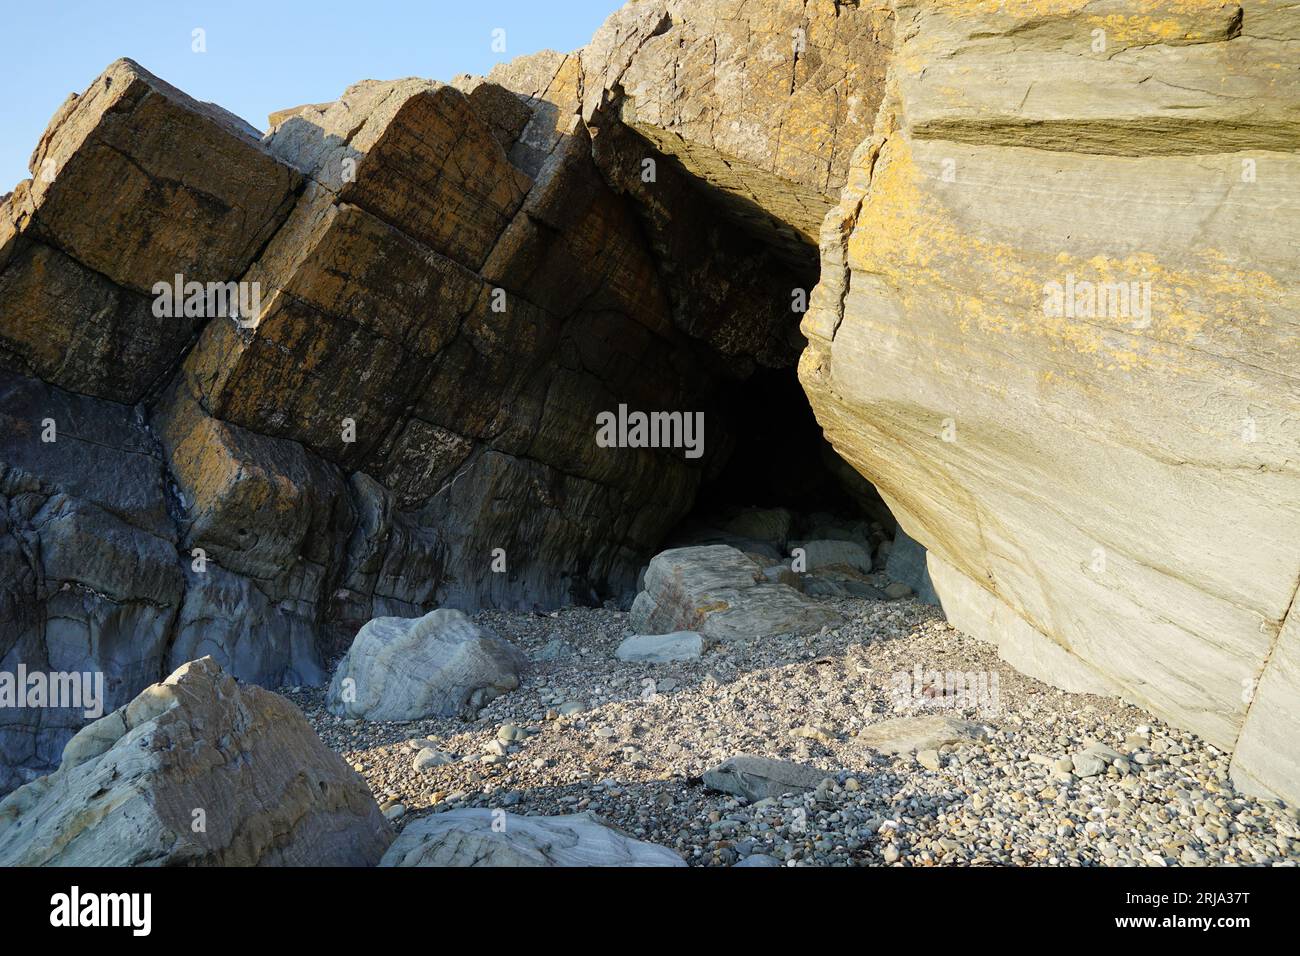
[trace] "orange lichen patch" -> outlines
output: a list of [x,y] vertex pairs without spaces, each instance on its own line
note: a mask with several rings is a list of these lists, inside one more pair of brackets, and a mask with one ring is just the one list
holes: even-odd
[[[894,137],[877,164],[869,193],[847,249],[851,269],[884,279],[905,314],[923,303],[942,302],[965,334],[1048,338],[1051,347],[1097,357],[1098,363],[1126,368],[1138,367],[1188,346],[1202,347],[1222,329],[1246,330],[1267,325],[1269,308],[1279,308],[1286,291],[1275,275],[1231,264],[1221,249],[1178,249],[1182,261],[1175,264],[1148,250],[1123,256],[1059,253],[1048,257],[1031,245],[1016,246],[990,238],[954,219],[933,178],[915,164],[907,137]],[[1047,283],[1065,283],[1067,275],[1100,286],[1139,284],[1151,308],[1146,319],[1136,307],[1127,312],[1053,314],[1043,307]]]

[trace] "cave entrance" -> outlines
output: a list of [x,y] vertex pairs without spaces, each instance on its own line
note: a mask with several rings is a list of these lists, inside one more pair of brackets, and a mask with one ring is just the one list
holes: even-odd
[[793,368],[761,368],[726,391],[721,399],[734,446],[724,465],[702,483],[692,510],[671,535],[668,546],[725,543],[766,558],[787,560],[794,547],[810,541],[838,541],[861,547],[861,561],[853,548],[821,548],[822,553],[810,552],[814,565],[834,551],[859,573],[863,584],[884,585],[883,581],[868,576],[881,571],[895,535],[896,522],[874,486],[843,461],[826,440]]
[[[616,87],[611,102],[595,121],[594,156],[609,182],[633,203],[671,305],[675,327],[691,340],[701,367],[716,370],[706,391],[710,409],[709,441],[727,440],[728,450],[707,466],[690,511],[667,536],[662,548],[721,542],[769,559],[764,567],[791,560],[793,546],[811,541],[841,542],[858,547],[856,566],[867,575],[880,568],[895,535],[896,522],[875,488],[839,456],[825,439],[797,374],[798,361],[807,344],[799,327],[820,275],[819,231],[832,199],[815,189],[782,179],[770,171],[638,121],[636,104]],[[827,546],[822,555],[854,556],[853,548]],[[654,176],[641,177],[648,165]]]

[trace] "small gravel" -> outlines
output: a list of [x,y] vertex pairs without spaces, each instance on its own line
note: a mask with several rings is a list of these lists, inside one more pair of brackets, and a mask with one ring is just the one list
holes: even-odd
[[[453,718],[386,724],[339,719],[324,711],[322,689],[295,688],[288,691],[324,740],[362,774],[394,827],[458,807],[502,807],[527,816],[590,811],[637,838],[672,847],[694,866],[730,866],[750,856],[769,856],[784,865],[1293,865],[1300,861],[1300,813],[1279,803],[1242,797],[1231,786],[1227,754],[1118,700],[1066,693],[1019,674],[998,659],[995,649],[952,628],[935,609],[913,601],[826,600],[847,616],[843,627],[708,648],[700,659],[654,665],[620,662],[613,652],[630,633],[625,612],[577,607],[550,613],[484,611],[473,618],[524,649],[531,661],[520,688],[490,703],[472,723]],[[749,804],[703,786],[701,774],[737,753],[794,760],[825,771],[818,790]],[[861,729],[887,719],[942,712],[986,725],[989,739],[916,754],[884,756],[855,741]],[[997,701],[952,698],[926,680],[908,705],[896,692],[917,670],[982,674]]]

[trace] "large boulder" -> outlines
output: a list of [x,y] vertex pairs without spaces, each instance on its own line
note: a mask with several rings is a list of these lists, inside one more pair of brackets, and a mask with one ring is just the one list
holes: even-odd
[[630,626],[640,634],[663,634],[691,630],[715,641],[733,641],[815,629],[842,621],[839,614],[807,598],[788,585],[767,579],[758,563],[728,545],[672,549],[655,556],[645,573],[645,589],[637,595],[631,610]]
[[1284,624],[1300,575],[1294,541],[1300,531],[1300,397],[1292,378],[1300,353],[1294,196],[1300,112],[1300,11],[1286,3],[1085,3],[953,5],[895,0],[895,46],[886,94],[873,131],[856,153],[840,203],[821,229],[822,278],[802,327],[810,340],[799,375],[836,451],[877,485],[907,534],[924,546],[935,589],[952,624],[991,642],[1046,681],[1116,693],[1224,749],[1239,748],[1234,775],[1291,800],[1300,797],[1291,719],[1296,688]]
[[363,627],[333,674],[327,700],[330,711],[339,716],[385,721],[407,721],[436,716],[470,716],[490,700],[519,686],[519,675],[527,657],[513,645],[471,622],[461,611],[440,608],[419,619],[377,618]]
[[391,867],[679,867],[687,864],[676,852],[661,846],[631,838],[606,825],[591,813],[549,817],[528,817],[485,809],[470,808],[448,811],[408,824],[386,853],[380,865]]
[[218,866],[360,866],[377,864],[393,837],[364,781],[318,739],[302,714],[290,702],[261,688],[240,685],[209,658],[185,664],[163,682],[150,687],[125,706],[84,727],[68,743],[57,771],[22,787],[0,801],[0,865],[107,866],[213,865]]

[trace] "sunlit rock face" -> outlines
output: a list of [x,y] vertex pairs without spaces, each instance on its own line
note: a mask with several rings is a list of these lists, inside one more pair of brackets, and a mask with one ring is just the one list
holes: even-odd
[[[1296,304],[1299,15],[1284,2],[689,0],[636,0],[612,16],[582,51],[524,56],[480,77],[358,82],[333,102],[279,111],[266,135],[121,60],[59,110],[32,159],[33,178],[0,201],[0,662],[105,670],[114,707],[189,659],[208,654],[237,677],[266,684],[320,682],[328,659],[375,616],[418,617],[436,607],[539,607],[633,597],[639,570],[706,488],[714,492],[755,408],[742,389],[795,366],[817,421],[847,466],[879,487],[905,532],[928,551],[928,573],[949,617],[1023,670],[1063,687],[1124,696],[1234,752],[1241,787],[1300,798],[1300,637],[1291,610],[1300,577]],[[79,717],[0,713],[5,789],[51,767]],[[673,442],[597,441],[598,416],[622,409],[704,415],[702,455]]]
[[899,3],[888,89],[872,135],[858,149],[844,195],[822,230],[822,280],[803,328],[810,339],[799,372],[815,411],[837,451],[878,486],[907,533],[926,546],[935,587],[953,624],[1000,644],[1005,659],[1047,681],[1123,696],[1237,754],[1233,774],[1248,789],[1297,797],[1298,679],[1293,605],[1298,579],[1300,393],[1293,378],[1300,345],[1295,289],[1300,128],[1300,18],[1286,4]]
[[[637,573],[731,455],[737,402],[720,400],[758,368],[793,368],[802,345],[791,290],[811,291],[817,272],[811,245],[796,266],[762,239],[728,224],[680,166],[619,125],[611,97],[599,97],[607,147],[595,150],[581,95],[596,80],[583,55],[544,54],[501,67],[498,79],[361,81],[334,102],[279,111],[265,136],[215,105],[199,103],[125,59],[60,108],[32,158],[32,178],[0,201],[0,521],[0,666],[105,672],[108,706],[117,706],[182,663],[208,654],[239,679],[270,685],[322,682],[327,660],[375,616],[418,616],[435,607],[548,607],[634,597]],[[82,716],[75,710],[0,714],[5,789],[51,768]],[[675,413],[694,430],[598,440],[598,421],[617,411]],[[619,143],[638,145],[627,177],[610,165]],[[660,160],[659,178],[640,179],[643,157]]]

